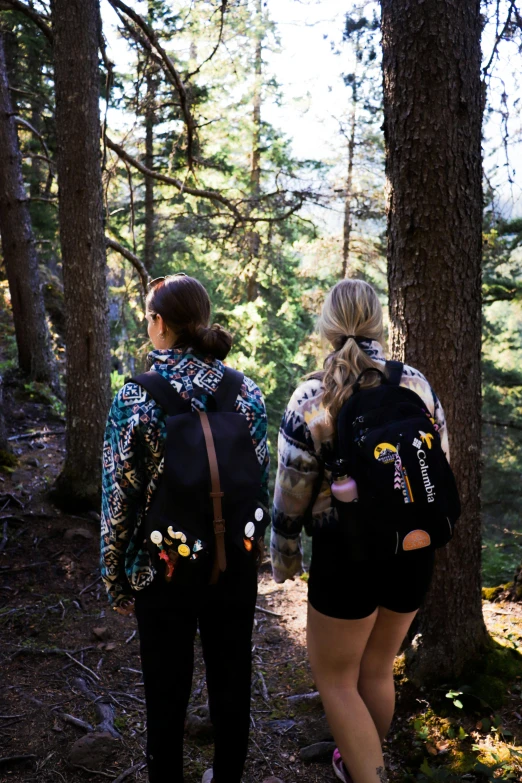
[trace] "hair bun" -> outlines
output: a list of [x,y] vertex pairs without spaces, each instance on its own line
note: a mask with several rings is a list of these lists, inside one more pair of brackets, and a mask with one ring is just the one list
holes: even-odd
[[202,325],[195,327],[192,333],[192,344],[195,349],[205,354],[210,354],[219,359],[225,359],[231,348],[233,339],[231,334],[217,324],[213,324],[210,328]]

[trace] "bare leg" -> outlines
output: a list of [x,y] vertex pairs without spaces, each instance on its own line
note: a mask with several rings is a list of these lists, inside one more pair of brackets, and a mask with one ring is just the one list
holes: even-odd
[[308,651],[315,682],[320,693],[327,718],[345,764],[355,783],[386,783],[387,779],[385,772],[380,740],[376,727],[369,711],[358,691],[358,684],[361,660],[377,619],[378,610],[368,617],[360,620],[342,620],[329,617],[318,612],[309,604],[308,609]]
[[381,741],[385,738],[389,730],[395,708],[395,690],[393,678],[393,667],[394,659],[417,612],[405,613],[399,613],[380,607],[374,626],[372,630],[362,657],[358,682],[358,690],[372,717]]

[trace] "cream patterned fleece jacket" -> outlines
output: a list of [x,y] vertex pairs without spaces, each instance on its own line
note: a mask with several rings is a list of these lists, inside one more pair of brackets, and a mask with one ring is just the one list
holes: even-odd
[[[333,507],[330,488],[331,474],[324,466],[325,453],[333,448],[335,429],[327,416],[322,401],[324,390],[321,380],[309,379],[300,385],[293,394],[283,417],[278,437],[278,468],[275,486],[272,518],[271,551],[273,574],[276,582],[283,582],[302,571],[302,552],[301,539],[303,526],[310,535],[314,528],[336,520],[336,512]],[[446,422],[442,405],[426,379],[417,369],[404,365],[401,385],[417,393],[426,405],[438,424],[442,447],[449,459],[449,449]],[[381,345],[375,341],[360,343],[364,351],[374,360],[384,365],[386,359]],[[310,505],[320,476],[324,472],[318,494],[311,510]]]

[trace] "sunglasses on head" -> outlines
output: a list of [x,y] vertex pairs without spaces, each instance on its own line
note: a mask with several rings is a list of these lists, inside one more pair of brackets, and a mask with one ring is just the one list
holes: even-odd
[[188,276],[185,272],[180,272],[172,275],[158,277],[152,280],[148,284],[148,288],[151,288],[164,281],[176,277],[184,277]]

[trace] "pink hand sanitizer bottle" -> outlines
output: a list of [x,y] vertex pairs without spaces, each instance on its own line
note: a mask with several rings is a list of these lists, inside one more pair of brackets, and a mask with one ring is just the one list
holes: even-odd
[[356,482],[352,477],[345,475],[336,477],[332,483],[331,488],[332,493],[339,501],[348,503],[358,501],[358,491]]

